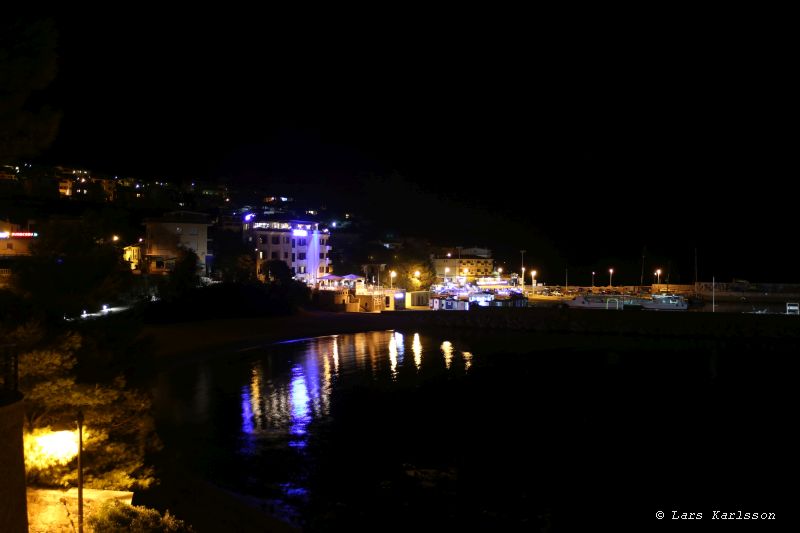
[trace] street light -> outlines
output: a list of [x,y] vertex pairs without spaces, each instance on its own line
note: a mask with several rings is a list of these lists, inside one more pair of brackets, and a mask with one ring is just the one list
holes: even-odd
[[660,284],[660,279],[661,269],[657,269],[655,273],[657,276],[657,285]]
[[593,289],[594,286],[594,278],[596,273],[593,271],[591,272],[592,278],[591,285]]
[[524,285],[525,269],[524,265],[521,269],[521,274],[522,290],[524,294]]
[[393,280],[397,275],[398,274],[394,271],[391,271],[390,274],[390,290],[393,286]]
[[613,287],[612,280],[613,272],[614,272],[613,268],[610,268],[609,271],[609,287]]
[[501,277],[502,275],[502,271],[503,271],[502,267],[500,267],[497,269],[498,273],[498,277]]
[[84,419],[83,412],[79,409],[77,414],[78,436],[78,515],[78,527],[79,533],[83,533],[83,483],[82,454],[82,438]]
[[535,291],[536,283],[536,278],[537,272],[536,270],[532,270],[531,272],[532,280],[532,290]]
[[414,273],[414,277],[417,278],[419,278],[421,274],[419,270],[416,270]]

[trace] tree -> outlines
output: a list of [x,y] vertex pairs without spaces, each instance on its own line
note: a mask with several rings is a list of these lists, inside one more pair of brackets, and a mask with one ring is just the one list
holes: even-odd
[[274,282],[281,284],[289,284],[292,280],[291,272],[285,262],[278,260],[268,260],[263,262],[261,271],[267,281]]
[[394,280],[393,285],[399,288],[405,289],[409,291],[428,290],[431,285],[435,283],[435,273],[429,261],[402,261],[390,266],[389,270],[397,272],[397,276]]
[[[92,354],[84,353],[79,357],[84,338],[74,331],[47,332],[38,322],[29,321],[8,332],[7,337],[17,345],[19,352],[19,388],[25,396],[26,442],[44,432],[75,429],[76,415],[79,409],[84,413],[87,429],[84,444],[84,478],[89,487],[125,490],[148,487],[154,480],[152,468],[145,466],[145,452],[159,447],[150,413],[150,400],[146,395],[128,387],[121,374],[112,379],[92,380],[81,378],[79,359],[89,363]],[[76,485],[77,480],[73,462],[41,463],[28,456],[27,470],[29,481],[48,486]]]
[[197,254],[191,249],[179,246],[178,249],[178,254],[173,268],[164,287],[164,296],[168,299],[174,299],[179,297],[199,285],[198,264],[199,260]]
[[61,114],[46,106],[33,104],[34,94],[48,86],[56,74],[56,49],[58,37],[54,22],[50,20],[27,21],[6,19],[0,23],[0,161],[11,160],[19,157],[34,155],[51,144],[57,132]]
[[220,231],[215,235],[214,270],[223,282],[238,283],[246,283],[256,281],[256,263],[252,255],[251,250],[242,240],[241,235],[230,231]]
[[31,256],[20,260],[20,267],[14,270],[11,287],[31,300],[32,304],[53,316],[60,318],[64,315],[73,316],[87,310],[97,311],[105,304],[118,300],[126,295],[134,287],[130,268],[123,262],[121,251],[111,243],[99,241],[94,228],[83,219],[54,221],[45,225],[31,246]]

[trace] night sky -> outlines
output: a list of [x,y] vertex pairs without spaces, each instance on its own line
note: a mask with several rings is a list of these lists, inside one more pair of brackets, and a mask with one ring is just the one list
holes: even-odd
[[[539,268],[549,283],[561,283],[569,267],[571,283],[589,283],[589,272],[614,266],[620,281],[639,282],[642,251],[646,246],[645,282],[651,281],[653,268],[671,269],[673,282],[692,282],[695,247],[702,279],[800,282],[794,255],[798,195],[789,191],[796,178],[796,86],[777,43],[695,38],[681,32],[643,43],[639,38],[580,39],[568,33],[546,35],[524,24],[438,19],[430,22],[387,16],[366,20],[288,18],[275,13],[257,16],[244,12],[234,17],[175,17],[116,15],[99,20],[59,17],[59,76],[43,96],[64,112],[59,136],[41,161],[85,166],[98,172],[180,179],[226,179],[235,184],[296,184],[327,198],[331,206],[360,206],[379,222],[405,234],[425,231],[445,243],[489,246],[518,269],[520,248],[527,249],[526,265]],[[369,175],[392,176],[390,199],[370,185]]]

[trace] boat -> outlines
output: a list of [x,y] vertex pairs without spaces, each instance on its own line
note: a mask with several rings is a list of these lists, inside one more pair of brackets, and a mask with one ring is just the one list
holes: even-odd
[[627,308],[642,308],[636,297],[629,295],[605,294],[587,294],[585,295],[577,295],[571,300],[567,300],[564,302],[569,308],[590,309],[621,310]]
[[683,296],[671,294],[638,295],[598,294],[588,294],[584,295],[578,295],[571,300],[564,301],[569,308],[588,309],[600,309],[613,310],[634,309],[664,311],[685,311],[689,305]]
[[672,294],[653,294],[648,300],[646,297],[642,298],[642,309],[647,310],[678,311],[684,311],[688,309],[688,303],[684,296]]

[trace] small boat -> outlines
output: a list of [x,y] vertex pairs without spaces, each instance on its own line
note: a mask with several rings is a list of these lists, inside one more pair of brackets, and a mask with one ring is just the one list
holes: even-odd
[[684,311],[688,309],[688,303],[684,296],[672,294],[652,294],[650,299],[642,298],[642,309],[648,310]]
[[601,309],[612,310],[635,309],[662,311],[685,311],[688,307],[687,301],[680,295],[657,294],[648,296],[604,294],[579,295],[572,299],[564,302],[569,308],[590,309]]
[[586,295],[577,295],[571,300],[567,300],[564,302],[569,308],[591,309],[621,310],[627,308],[641,308],[641,304],[637,301],[638,299],[629,295],[601,294],[588,294]]

